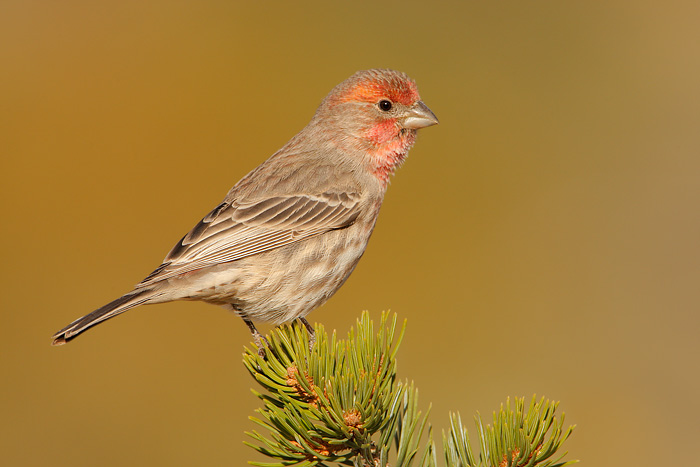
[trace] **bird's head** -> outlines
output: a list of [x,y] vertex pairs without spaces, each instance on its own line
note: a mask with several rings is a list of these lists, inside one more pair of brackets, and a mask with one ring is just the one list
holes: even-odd
[[405,74],[397,71],[381,69],[374,69],[358,72],[334,88],[320,106],[315,118],[322,125],[338,135],[338,146],[347,150],[357,149],[358,156],[362,155],[372,172],[385,183],[394,171],[405,159],[408,151],[415,141],[416,130],[437,124],[438,120],[431,110],[421,101],[415,82]]

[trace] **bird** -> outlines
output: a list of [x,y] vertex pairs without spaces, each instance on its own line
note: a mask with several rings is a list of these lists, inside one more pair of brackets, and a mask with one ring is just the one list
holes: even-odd
[[371,69],[357,72],[333,88],[322,101],[308,124],[279,150],[235,184],[221,203],[199,221],[169,252],[162,263],[129,292],[71,323],[53,335],[53,345],[62,345],[94,326],[138,306],[182,300],[200,301],[221,306],[241,317],[251,332],[256,345],[261,350],[263,338],[253,322],[267,322],[276,325],[298,320],[305,326],[313,343],[314,331],[305,316],[328,300],[346,281],[362,257],[374,228],[391,176],[404,161],[415,142],[417,130],[438,124],[437,116],[421,101],[415,81],[403,72],[386,69]]

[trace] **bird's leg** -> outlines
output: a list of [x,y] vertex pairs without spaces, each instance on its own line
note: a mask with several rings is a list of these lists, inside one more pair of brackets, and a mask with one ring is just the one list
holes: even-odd
[[[269,344],[266,338],[257,330],[252,321],[245,316],[242,316],[242,318],[248,327],[253,337],[255,343],[258,349],[258,355],[263,358],[266,358],[265,347],[269,345]],[[265,345],[262,345],[264,341]]]
[[314,347],[316,339],[315,334],[314,327],[313,329],[312,325],[303,317],[298,318],[305,327],[309,335],[309,349],[312,349]]

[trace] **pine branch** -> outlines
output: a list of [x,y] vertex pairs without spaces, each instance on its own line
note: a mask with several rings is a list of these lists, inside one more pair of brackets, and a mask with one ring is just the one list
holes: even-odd
[[[437,455],[427,412],[424,416],[418,407],[418,391],[411,385],[396,378],[396,354],[405,330],[405,323],[397,332],[397,318],[384,312],[377,333],[366,311],[345,339],[339,339],[334,331],[329,337],[321,324],[316,326],[316,344],[310,349],[306,329],[297,323],[275,329],[268,338],[269,345],[262,359],[255,347],[246,348],[244,364],[265,392],[252,391],[264,404],[251,419],[266,430],[264,434],[257,431],[247,433],[254,441],[245,443],[276,462],[252,464],[262,466],[323,466],[340,465],[360,467],[410,466],[437,467]],[[494,418],[493,427],[486,425],[477,417],[481,455],[474,457],[467,433],[458,414],[451,415],[451,427],[448,434],[443,433],[445,465],[449,467],[496,467],[517,466],[562,467],[572,462],[562,463],[554,455],[572,432],[573,426],[563,432],[563,420],[554,416],[557,404],[541,399],[538,403],[534,398],[526,411],[523,399],[515,399],[513,409],[509,399]]]
[[481,453],[479,458],[475,457],[471,448],[467,432],[463,425],[459,414],[451,414],[451,427],[448,434],[443,433],[446,466],[451,467],[489,466],[508,467],[515,466],[562,467],[578,461],[560,462],[566,452],[557,458],[551,459],[574,430],[573,425],[563,431],[564,415],[559,420],[554,416],[558,403],[548,401],[543,398],[538,401],[534,396],[526,412],[524,398],[516,398],[514,403],[515,407],[511,408],[510,399],[507,399],[505,408],[501,405],[500,411],[493,415],[493,426],[485,425],[478,414],[475,418],[478,430]]

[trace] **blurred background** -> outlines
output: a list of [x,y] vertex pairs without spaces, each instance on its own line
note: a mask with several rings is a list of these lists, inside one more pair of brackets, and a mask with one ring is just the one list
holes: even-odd
[[242,347],[251,340],[244,323],[216,307],[199,303],[175,303],[135,309],[59,349],[50,346],[52,332],[120,295],[156,267],[175,242],[223,198],[229,187],[300,131],[328,90],[357,70],[380,66],[404,70],[417,81],[422,97],[440,119],[440,125],[422,131],[410,157],[392,181],[375,234],[360,265],[339,294],[309,317],[344,335],[365,308],[375,317],[388,308],[409,322],[400,356],[400,377],[414,380],[438,434],[448,424],[447,411],[460,411],[472,430],[471,417],[477,410],[487,417],[509,396],[541,395],[557,400],[576,430],[564,447],[587,466],[694,464],[700,409],[700,283],[700,5],[695,1],[575,2],[341,2],[129,1],[4,1],[0,3],[0,126],[3,274],[0,409],[0,451],[7,466],[238,465],[260,457],[242,444],[258,401],[250,392],[253,382],[241,363]]

